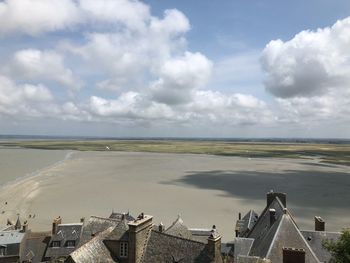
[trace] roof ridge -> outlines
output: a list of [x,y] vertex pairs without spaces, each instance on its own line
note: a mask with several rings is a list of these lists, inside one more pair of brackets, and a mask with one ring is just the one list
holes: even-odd
[[171,237],[183,240],[189,241],[194,243],[203,244],[207,244],[196,240],[190,239],[185,238],[169,234],[168,234],[164,232],[160,232],[156,230],[152,229],[153,232],[157,233]]
[[89,219],[93,218],[102,219],[111,221],[115,222],[119,222],[120,220],[112,218],[103,217],[99,216],[95,216],[93,215],[89,217],[91,218]]
[[272,239],[266,254],[265,257],[268,258],[268,256],[270,253],[275,240],[278,232],[282,224],[283,220],[284,219],[286,215],[284,214],[283,214],[280,221],[279,220],[279,224],[274,234],[274,235],[273,239]]
[[184,222],[179,214],[175,221],[173,221],[173,223],[164,231],[167,231],[173,227],[178,223],[186,227],[187,228],[188,228],[184,223]]

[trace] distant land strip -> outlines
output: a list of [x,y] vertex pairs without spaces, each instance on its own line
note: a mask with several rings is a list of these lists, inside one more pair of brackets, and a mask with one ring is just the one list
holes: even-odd
[[170,153],[205,154],[223,156],[231,156],[251,158],[309,158],[318,159],[322,163],[345,165],[350,166],[350,144],[314,143],[267,142],[252,142],[196,140],[105,140],[89,140],[16,140],[0,141],[0,146],[5,147],[16,147],[36,149],[59,150],[94,151],[114,151],[137,152]]

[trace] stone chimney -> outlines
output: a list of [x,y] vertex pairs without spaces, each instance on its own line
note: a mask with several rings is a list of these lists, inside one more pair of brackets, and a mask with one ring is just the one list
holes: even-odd
[[165,227],[163,223],[161,222],[158,226],[158,231],[160,232],[164,232],[165,231]]
[[285,247],[281,250],[283,250],[283,263],[305,263],[305,250],[303,249],[291,248],[287,248]]
[[211,235],[208,238],[208,244],[207,242],[208,248],[208,253],[212,260],[211,262],[216,263],[220,263],[222,262],[221,251],[221,237],[218,233],[214,224],[211,231]]
[[321,217],[317,216],[314,217],[315,223],[315,231],[325,231],[325,222]]
[[133,221],[128,222],[129,230],[129,263],[140,263],[141,261],[142,254],[145,244],[145,242],[147,242],[150,232],[153,226],[152,219],[153,217],[149,215],[145,215],[142,213]]
[[21,232],[25,233],[26,231],[27,233],[28,228],[28,224],[27,220],[25,220],[22,226],[22,228]]
[[277,196],[282,203],[285,208],[286,206],[286,194],[284,193],[277,192],[273,192],[273,190],[271,190],[271,191],[267,193],[267,205],[268,207]]
[[52,235],[55,235],[57,233],[58,225],[62,223],[62,219],[60,216],[58,217],[57,218],[53,220],[52,227]]
[[271,226],[272,226],[276,220],[276,210],[272,208],[270,209],[269,210],[270,225]]

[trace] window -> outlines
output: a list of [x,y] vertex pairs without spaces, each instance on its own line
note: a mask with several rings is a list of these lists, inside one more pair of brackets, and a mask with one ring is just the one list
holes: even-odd
[[7,247],[5,246],[0,246],[0,256],[3,256],[7,254]]
[[57,248],[61,246],[61,242],[59,241],[52,241],[52,246],[53,248]]
[[66,245],[66,247],[75,247],[75,240],[67,240]]
[[128,257],[128,243],[126,242],[121,242],[120,245],[120,257]]

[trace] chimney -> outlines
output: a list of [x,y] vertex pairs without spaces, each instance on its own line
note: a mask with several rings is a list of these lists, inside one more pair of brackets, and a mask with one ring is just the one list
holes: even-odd
[[320,216],[316,216],[314,217],[315,223],[315,231],[325,231],[325,222]]
[[271,191],[267,193],[267,205],[268,207],[277,196],[282,203],[285,208],[286,206],[286,194],[284,193],[277,192],[273,192],[273,190],[271,190]]
[[272,208],[270,209],[269,210],[270,224],[271,227],[276,220],[276,210]]
[[85,221],[85,217],[81,217],[83,218],[80,218],[80,223],[84,223]]
[[238,219],[241,220],[241,212],[239,212]]
[[59,215],[59,217],[53,220],[52,227],[52,235],[55,235],[57,233],[58,225],[62,223],[62,219]]
[[145,215],[142,213],[133,221],[128,222],[129,230],[129,261],[127,262],[134,263],[140,263],[143,250],[148,238],[151,230],[153,226],[152,219],[153,217],[149,215]]
[[285,247],[281,250],[283,250],[283,263],[305,263],[305,250],[303,249],[291,248],[287,248]]
[[211,231],[211,235],[208,238],[208,244],[207,242],[208,248],[208,253],[212,260],[211,262],[216,263],[222,262],[221,251],[221,237],[218,233],[214,224]]
[[165,231],[165,227],[162,222],[158,225],[158,231],[160,232],[164,232]]
[[26,231],[27,233],[28,227],[28,222],[25,220],[22,226],[22,228],[21,232],[25,233]]

